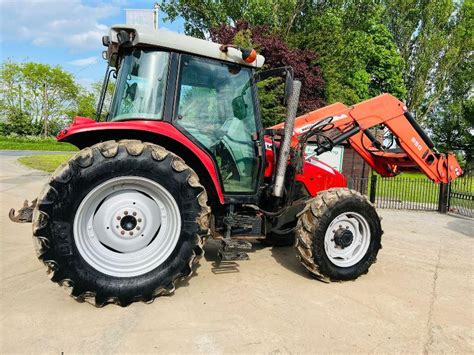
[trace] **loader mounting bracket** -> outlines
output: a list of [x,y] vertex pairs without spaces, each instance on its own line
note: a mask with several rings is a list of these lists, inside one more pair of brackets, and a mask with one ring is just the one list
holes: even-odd
[[9,215],[10,220],[17,223],[30,223],[32,222],[33,212],[34,208],[35,208],[37,203],[37,199],[36,199],[31,202],[31,205],[28,205],[28,200],[25,200],[24,203],[23,207],[19,209],[16,215],[15,214],[15,209],[13,208],[10,210]]

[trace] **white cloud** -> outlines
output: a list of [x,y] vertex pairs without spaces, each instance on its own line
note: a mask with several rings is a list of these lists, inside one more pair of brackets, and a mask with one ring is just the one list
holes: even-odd
[[98,57],[94,56],[86,58],[80,59],[79,59],[68,62],[68,64],[74,65],[77,66],[85,66],[93,64],[96,64],[98,60]]
[[101,37],[107,33],[107,26],[102,23],[103,19],[117,15],[120,11],[120,6],[106,5],[101,2],[94,6],[83,5],[80,0],[64,0],[30,1],[0,0],[0,18],[1,40],[19,40],[28,41],[37,46],[46,47],[65,47],[75,51],[101,48]]

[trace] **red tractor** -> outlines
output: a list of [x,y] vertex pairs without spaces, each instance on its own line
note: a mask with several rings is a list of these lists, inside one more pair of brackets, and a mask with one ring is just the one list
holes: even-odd
[[[382,228],[377,213],[365,196],[346,187],[346,177],[316,158],[346,140],[381,176],[393,176],[404,170],[418,167],[434,181],[447,183],[462,173],[454,155],[438,154],[430,140],[413,119],[404,104],[388,94],[382,95],[350,107],[337,103],[296,118],[301,83],[293,80],[291,67],[258,72],[265,60],[254,51],[192,38],[162,30],[157,31],[124,25],[114,27],[103,39],[108,67],[96,119],[77,117],[70,126],[59,133],[57,140],[73,144],[81,150],[54,173],[39,196],[33,214],[33,232],[39,258],[48,267],[52,281],[68,288],[77,301],[89,301],[99,307],[111,302],[124,306],[136,301],[152,301],[156,296],[172,293],[178,281],[192,275],[194,265],[203,254],[203,245],[208,236],[221,241],[220,257],[224,260],[243,260],[248,257],[244,250],[251,248],[250,240],[258,239],[269,245],[294,245],[300,262],[314,277],[324,281],[352,280],[367,272],[381,247]],[[256,85],[258,81],[276,75],[283,76],[288,113],[286,123],[265,129],[262,125]],[[100,118],[110,74],[117,78],[113,98],[104,121]],[[369,129],[383,126],[392,136],[391,142],[379,138]],[[306,143],[311,139],[317,145],[314,153],[306,154]]]

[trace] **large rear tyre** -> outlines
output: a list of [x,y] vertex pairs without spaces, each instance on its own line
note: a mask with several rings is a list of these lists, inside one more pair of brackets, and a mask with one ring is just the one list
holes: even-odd
[[151,302],[155,297],[174,292],[176,282],[191,275],[193,266],[203,254],[203,241],[208,234],[210,209],[207,205],[207,195],[196,174],[181,158],[157,145],[130,140],[121,142],[107,141],[82,150],[55,171],[39,197],[33,219],[33,233],[39,259],[46,265],[53,281],[68,289],[72,297],[81,302],[87,301],[98,307],[110,303],[126,306],[135,301]]
[[369,268],[376,260],[378,252],[381,247],[381,241],[382,231],[379,217],[371,203],[362,195],[356,191],[343,188],[335,188],[320,193],[313,199],[308,202],[304,210],[300,213],[296,233],[296,247],[301,264],[316,278],[327,282],[333,280],[352,280],[368,272]]

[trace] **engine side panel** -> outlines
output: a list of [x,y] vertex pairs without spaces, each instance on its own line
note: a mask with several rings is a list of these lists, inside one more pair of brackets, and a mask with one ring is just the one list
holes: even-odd
[[333,168],[323,162],[318,160],[315,158],[311,158],[303,163],[303,169],[302,173],[296,176],[296,181],[302,182],[312,197],[316,196],[319,192],[336,187],[347,187],[347,182],[345,176]]
[[[311,158],[303,163],[303,169],[301,173],[296,176],[295,180],[303,183],[309,194],[313,197],[319,192],[335,187],[347,187],[347,182],[345,176],[325,163],[314,158]],[[265,153],[266,157],[265,178],[270,178],[272,175],[275,168],[273,161],[274,161],[274,153],[272,147],[271,138],[265,137]]]

